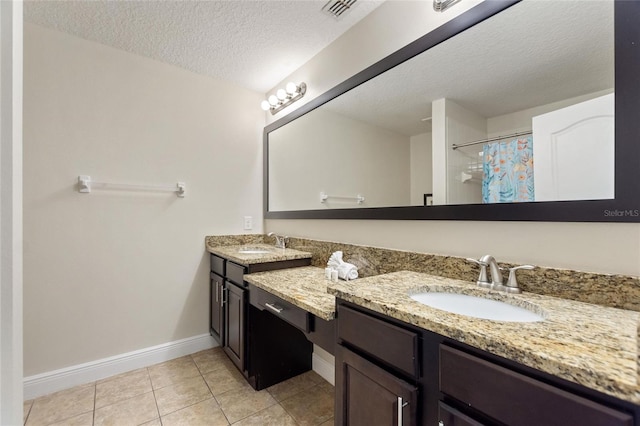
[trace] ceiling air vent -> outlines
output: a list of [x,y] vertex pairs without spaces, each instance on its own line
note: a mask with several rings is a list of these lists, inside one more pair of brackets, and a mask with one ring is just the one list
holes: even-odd
[[354,5],[357,0],[330,0],[323,6],[322,11],[325,13],[336,18],[336,19],[340,18],[342,14],[346,12]]

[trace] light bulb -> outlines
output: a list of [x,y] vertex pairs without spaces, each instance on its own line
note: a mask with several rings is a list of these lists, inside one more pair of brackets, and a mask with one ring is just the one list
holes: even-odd
[[287,92],[283,89],[279,89],[278,91],[277,89],[276,96],[281,100],[285,100],[287,97]]
[[291,82],[288,82],[286,86],[286,92],[287,92],[292,95],[296,94],[298,91],[299,90],[297,85],[295,83]]
[[279,103],[278,99],[275,95],[271,95],[270,97],[269,95],[268,101],[270,105],[275,106]]
[[267,100],[263,100],[261,103],[261,107],[264,111],[268,111],[271,107],[271,105]]

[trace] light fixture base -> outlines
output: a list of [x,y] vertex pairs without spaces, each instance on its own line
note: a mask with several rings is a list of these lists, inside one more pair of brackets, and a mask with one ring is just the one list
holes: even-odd
[[450,7],[462,0],[433,0],[433,9],[438,12],[443,12]]
[[297,85],[297,91],[294,95],[289,94],[284,100],[282,100],[277,104],[273,106],[269,109],[272,115],[274,115],[290,105],[303,97],[306,93],[307,87],[306,83],[302,82]]

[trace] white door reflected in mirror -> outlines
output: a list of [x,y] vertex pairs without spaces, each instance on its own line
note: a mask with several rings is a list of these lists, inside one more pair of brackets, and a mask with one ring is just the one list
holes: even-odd
[[544,114],[533,118],[535,201],[610,199],[614,198],[615,145],[614,95],[613,93]]

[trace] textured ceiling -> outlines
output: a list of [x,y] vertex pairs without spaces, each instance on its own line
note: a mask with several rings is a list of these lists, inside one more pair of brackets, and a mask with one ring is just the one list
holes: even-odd
[[358,0],[352,9],[338,20],[321,12],[327,0],[199,1],[194,0],[172,1],[119,1],[115,0],[79,1],[29,1],[24,2],[24,13],[26,21],[68,33],[86,39],[168,63],[199,73],[226,80],[260,92],[266,92],[310,59],[357,22],[380,5],[384,1]]
[[614,88],[613,1],[600,1],[565,0],[552,3],[547,1],[524,1],[458,35],[326,104],[326,109],[406,135],[413,135],[430,131],[430,122],[422,122],[422,118],[431,117],[431,102],[436,99],[447,98],[470,110],[488,118],[599,91]]

